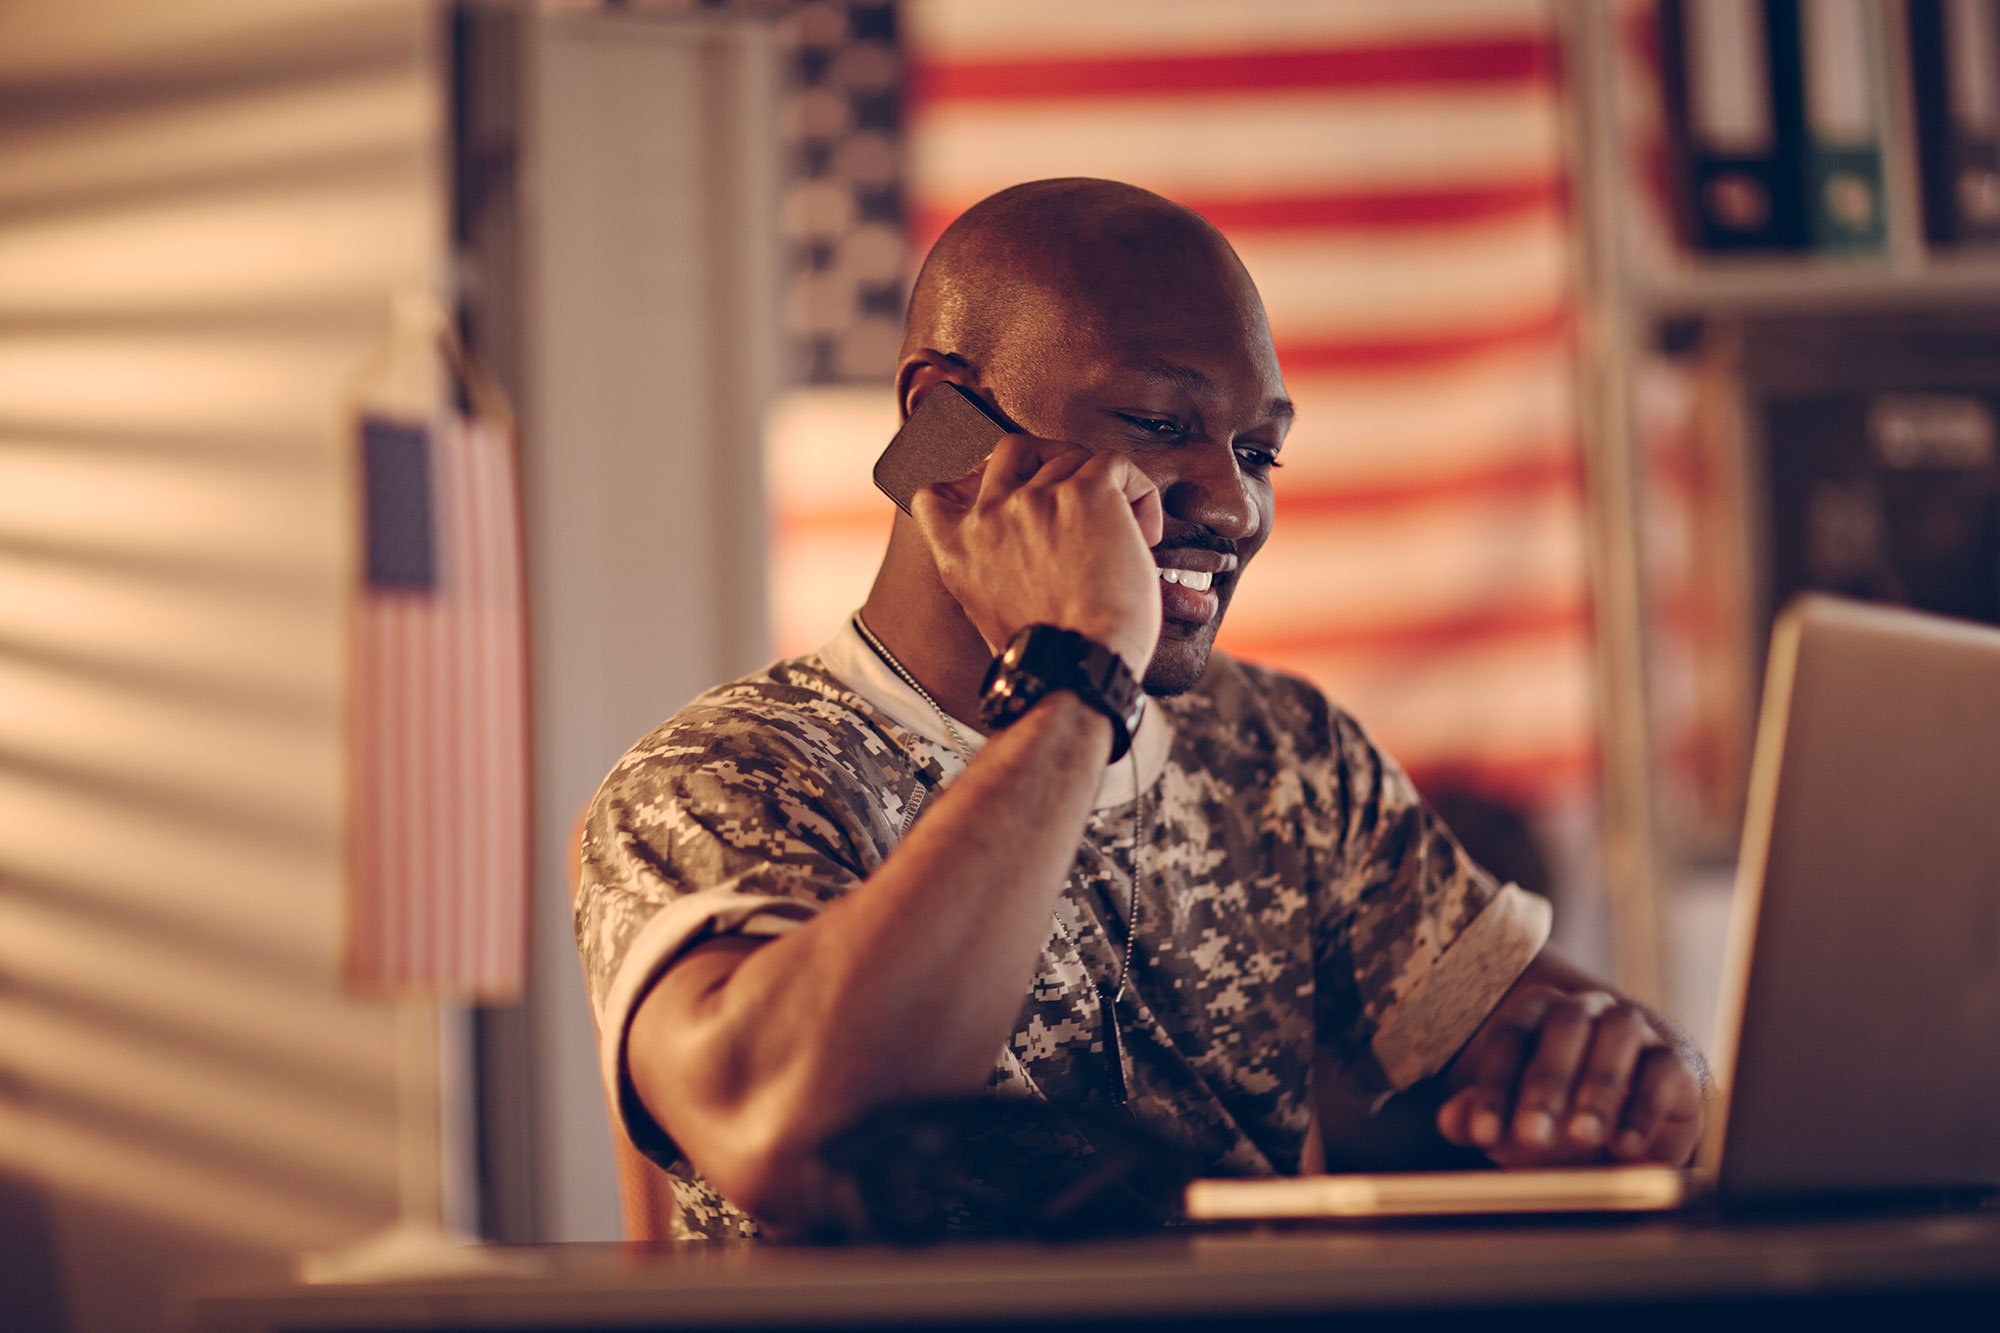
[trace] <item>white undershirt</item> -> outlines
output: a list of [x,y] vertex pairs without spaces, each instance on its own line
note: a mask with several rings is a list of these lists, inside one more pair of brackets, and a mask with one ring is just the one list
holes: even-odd
[[[939,713],[886,664],[859,634],[850,617],[818,654],[828,670],[864,700],[907,728],[932,740],[948,754],[940,761],[948,781],[966,767],[956,744],[940,720]],[[1128,754],[1106,768],[1092,806],[1099,812],[1129,803],[1133,796],[1135,763],[1143,787],[1149,788],[1164,767],[1172,742],[1172,726],[1163,709],[1149,699]],[[988,739],[974,725],[956,717],[952,719],[967,746],[976,754]]]

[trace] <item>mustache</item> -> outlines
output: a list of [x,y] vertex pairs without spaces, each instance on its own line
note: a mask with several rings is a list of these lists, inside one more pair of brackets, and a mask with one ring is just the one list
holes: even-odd
[[1240,543],[1232,539],[1225,538],[1205,527],[1194,526],[1165,535],[1160,543],[1151,549],[1157,552],[1183,549],[1206,551],[1233,556],[1240,556]]

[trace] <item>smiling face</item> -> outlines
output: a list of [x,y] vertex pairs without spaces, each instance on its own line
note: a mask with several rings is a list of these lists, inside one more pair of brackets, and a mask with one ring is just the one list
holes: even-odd
[[1180,693],[1198,682],[1242,572],[1270,535],[1273,516],[1272,472],[1292,417],[1260,300],[1247,274],[1221,237],[1190,214],[1150,211],[1078,251],[1057,282],[1040,283],[982,369],[979,388],[1019,425],[1036,434],[1126,455],[1150,477],[1161,492],[1166,522],[1155,556],[1161,571],[1163,634],[1143,683],[1155,696]]

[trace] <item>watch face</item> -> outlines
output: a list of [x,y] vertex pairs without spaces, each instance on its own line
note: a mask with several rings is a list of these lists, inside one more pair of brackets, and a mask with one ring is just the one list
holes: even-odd
[[1070,690],[1114,721],[1113,762],[1126,751],[1143,711],[1144,696],[1131,672],[1110,650],[1079,633],[1048,625],[1035,625],[1018,633],[989,668],[982,686],[981,722],[997,730],[1011,724],[1054,689]]

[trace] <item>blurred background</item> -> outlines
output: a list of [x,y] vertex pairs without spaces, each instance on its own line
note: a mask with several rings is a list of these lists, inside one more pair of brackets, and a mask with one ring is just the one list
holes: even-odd
[[604,1108],[568,918],[568,828],[621,750],[704,686],[825,641],[864,594],[892,514],[867,471],[896,424],[890,382],[905,289],[927,245],[958,210],[1011,182],[1078,173],[1135,181],[1201,210],[1231,237],[1263,292],[1299,419],[1278,480],[1278,529],[1223,631],[1228,650],[1308,675],[1365,722],[1494,869],[1556,899],[1563,947],[1707,1036],[1714,1004],[1766,629],[1785,596],[1809,586],[2000,620],[2000,33],[1987,0],[982,0],[503,3],[0,0],[0,1326],[148,1330],[177,1289],[364,1237],[399,1209],[397,1004],[344,967],[358,381],[396,342],[393,303],[427,291],[516,409],[532,704],[529,941],[515,996],[489,1004],[437,987],[428,1095],[440,1099],[446,1208],[464,1229],[507,1241],[615,1238],[620,1227]]

